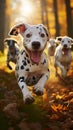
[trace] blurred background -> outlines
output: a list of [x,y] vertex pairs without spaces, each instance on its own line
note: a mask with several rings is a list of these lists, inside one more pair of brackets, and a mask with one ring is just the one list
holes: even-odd
[[3,52],[4,50],[4,46],[3,41],[4,43],[4,38],[8,37],[8,33],[10,29],[13,25],[19,21],[25,20],[25,23],[32,24],[36,24],[43,23],[48,29],[51,34],[52,37],[55,37],[61,35],[67,35],[73,38],[73,0],[0,0],[0,51]]

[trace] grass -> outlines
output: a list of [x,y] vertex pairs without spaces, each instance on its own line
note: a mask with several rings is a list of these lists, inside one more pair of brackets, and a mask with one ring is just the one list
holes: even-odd
[[9,122],[7,118],[3,112],[0,112],[0,130],[8,130],[8,122]]
[[27,121],[30,122],[43,122],[44,117],[45,115],[45,111],[42,110],[44,109],[40,109],[39,105],[38,105],[34,103],[33,104],[27,105],[23,105],[23,106],[20,110],[21,112],[25,112],[27,115]]

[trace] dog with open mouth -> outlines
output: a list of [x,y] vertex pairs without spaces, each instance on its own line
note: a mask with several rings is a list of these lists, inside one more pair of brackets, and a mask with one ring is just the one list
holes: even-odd
[[73,41],[73,39],[67,36],[62,36],[64,37],[58,37],[58,39],[60,42],[59,46],[57,47],[55,52],[54,59],[54,64],[56,72],[56,75],[58,75],[58,66],[60,68],[62,76],[65,77],[67,76],[67,73],[70,67],[70,66],[72,59],[71,49],[71,45]]
[[50,75],[50,73],[48,67],[48,60],[46,55],[44,51],[45,48],[47,44],[47,41],[49,41],[50,34],[49,33],[45,26],[42,24],[35,25],[31,25],[23,23],[19,23],[21,24],[16,25],[10,30],[9,35],[13,35],[16,36],[20,33],[23,38],[23,45],[24,47],[19,54],[17,59],[16,70],[16,75],[18,83],[19,86],[21,90],[23,95],[23,99],[26,104],[32,103],[34,100],[34,98],[28,88],[28,84],[29,86],[33,86],[34,84],[33,91],[34,93],[40,96],[41,95],[43,95],[44,91],[44,87],[45,83],[48,79]]

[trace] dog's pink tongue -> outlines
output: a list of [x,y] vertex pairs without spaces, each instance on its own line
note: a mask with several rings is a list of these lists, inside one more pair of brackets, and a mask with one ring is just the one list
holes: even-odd
[[66,48],[67,49],[63,49],[64,55],[67,55],[68,53],[68,49]]
[[39,63],[41,58],[41,53],[36,51],[37,52],[32,51],[34,52],[31,52],[30,57],[32,61],[32,62],[37,63]]

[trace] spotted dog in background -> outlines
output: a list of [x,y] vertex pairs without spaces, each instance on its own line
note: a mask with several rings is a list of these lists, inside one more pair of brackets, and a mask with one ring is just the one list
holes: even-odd
[[7,38],[3,41],[6,42],[7,42],[8,49],[7,56],[7,67],[12,70],[12,68],[9,63],[11,62],[16,63],[17,57],[17,56],[19,53],[19,48],[17,44],[17,41],[15,39]]
[[67,36],[62,36],[64,37],[58,37],[58,39],[60,42],[60,43],[56,49],[55,54],[54,56],[55,60],[54,64],[56,72],[56,77],[58,74],[58,67],[59,67],[61,71],[61,75],[64,77],[68,76],[67,75],[67,73],[70,67],[70,64],[72,60],[71,47],[71,45],[73,41],[73,39]]
[[34,85],[33,90],[34,93],[38,95],[43,95],[44,91],[44,87],[45,83],[48,79],[50,74],[49,72],[48,65],[48,60],[45,53],[42,51],[45,49],[47,42],[49,39],[49,34],[47,30],[44,25],[40,24],[36,25],[30,25],[23,23],[16,25],[10,30],[9,35],[13,35],[17,36],[20,33],[22,35],[23,39],[23,45],[24,47],[20,53],[19,53],[17,61],[16,70],[16,74],[19,86],[21,90],[23,95],[23,99],[25,103],[32,103],[34,100],[34,98],[28,88],[28,85]]

